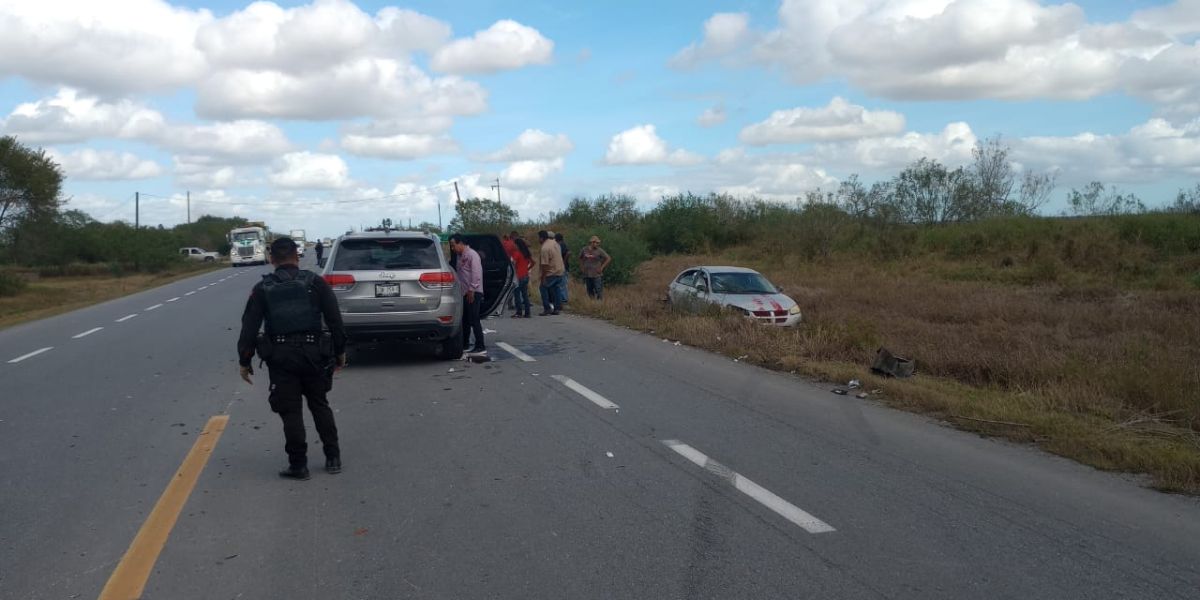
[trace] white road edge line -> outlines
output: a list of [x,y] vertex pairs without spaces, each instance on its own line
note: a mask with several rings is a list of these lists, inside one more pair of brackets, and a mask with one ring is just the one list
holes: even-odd
[[601,395],[589,389],[581,384],[570,378],[562,375],[552,375],[552,378],[560,382],[567,387],[604,409],[619,409],[618,405],[610,401]]
[[116,320],[115,321],[115,322],[120,323],[126,321],[135,317],[139,315],[137,313],[133,313],[125,316]]
[[54,348],[52,347],[46,347],[29,353],[8,361],[9,364],[15,364],[32,357],[44,353]]
[[713,460],[698,450],[678,440],[663,440],[662,443],[693,463],[726,480],[738,490],[754,499],[769,509],[810,533],[824,533],[836,531],[833,527],[727,467]]
[[498,342],[497,345],[508,353],[525,362],[536,362],[536,359],[508,344],[504,342]]
[[72,336],[73,339],[79,339],[87,336],[104,329],[104,327],[96,327],[94,328],[76,335]]
[[146,308],[145,311],[150,311],[154,310],[163,306],[163,305],[164,304],[160,303]]

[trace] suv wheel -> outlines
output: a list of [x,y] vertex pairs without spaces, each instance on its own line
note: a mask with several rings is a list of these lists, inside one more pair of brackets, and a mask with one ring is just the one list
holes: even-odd
[[464,349],[464,344],[461,332],[452,335],[438,344],[437,349],[437,358],[444,360],[454,360],[461,359]]

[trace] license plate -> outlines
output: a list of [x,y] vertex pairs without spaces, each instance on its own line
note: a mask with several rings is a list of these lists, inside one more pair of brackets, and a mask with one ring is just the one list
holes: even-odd
[[400,285],[397,283],[380,283],[375,286],[376,297],[396,297],[400,296]]

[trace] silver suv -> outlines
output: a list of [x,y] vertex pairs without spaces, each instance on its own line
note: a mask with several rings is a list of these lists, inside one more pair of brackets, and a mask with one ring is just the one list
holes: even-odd
[[[325,258],[322,274],[336,295],[347,333],[352,341],[392,339],[438,343],[437,354],[443,359],[457,359],[463,354],[462,325],[462,291],[438,236],[416,232],[369,231],[349,234],[338,239]],[[512,266],[497,237],[493,235],[466,235],[467,243],[480,253],[484,274],[484,303],[481,307],[481,315],[490,314],[511,290]]]

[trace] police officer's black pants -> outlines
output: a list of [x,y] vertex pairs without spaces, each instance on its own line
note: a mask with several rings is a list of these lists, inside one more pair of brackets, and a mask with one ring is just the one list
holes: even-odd
[[307,466],[307,451],[306,434],[303,415],[303,397],[307,402],[326,457],[331,458],[340,456],[336,423],[326,395],[326,378],[320,367],[320,357],[315,345],[296,346],[288,345],[278,345],[268,366],[271,385],[269,400],[272,411],[280,415],[284,427],[285,447],[290,466]]

